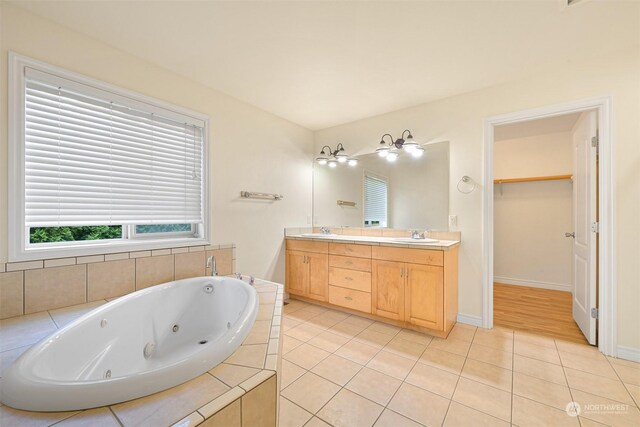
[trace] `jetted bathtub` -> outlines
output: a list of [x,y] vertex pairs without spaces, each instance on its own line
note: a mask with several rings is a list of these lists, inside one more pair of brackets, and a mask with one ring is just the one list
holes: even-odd
[[59,411],[76,410],[108,405],[145,396],[181,384],[206,372],[222,362],[236,350],[248,335],[257,315],[259,300],[256,290],[244,281],[225,277],[200,277],[170,282],[141,290],[112,301],[86,314],[35,345],[18,358],[8,369],[0,382],[0,399],[4,404],[19,409],[35,411]]

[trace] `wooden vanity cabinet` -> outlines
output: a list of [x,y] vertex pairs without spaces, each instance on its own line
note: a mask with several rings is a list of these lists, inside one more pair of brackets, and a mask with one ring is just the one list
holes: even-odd
[[405,275],[406,263],[390,261],[372,260],[372,314],[394,320],[403,321],[405,314]]
[[[319,301],[328,301],[328,264],[327,243],[319,242],[297,241],[287,241],[286,260],[286,277],[285,281],[287,290],[289,293]],[[296,242],[291,245],[290,242]]]

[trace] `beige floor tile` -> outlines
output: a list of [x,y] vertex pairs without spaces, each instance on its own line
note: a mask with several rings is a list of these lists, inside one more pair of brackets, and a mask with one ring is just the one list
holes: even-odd
[[444,420],[450,401],[442,397],[404,382],[389,404],[388,408],[410,419],[422,424],[429,426],[440,426]]
[[306,343],[305,343],[284,355],[283,358],[307,370],[311,369],[330,355],[330,353]]
[[459,381],[453,396],[453,401],[457,402],[477,410],[501,419],[510,423],[511,417],[511,393],[468,379],[461,377]]
[[616,358],[608,356],[607,357],[607,358],[610,362],[611,363],[615,365],[621,365],[630,367],[640,369],[640,362],[636,362],[628,360]]
[[0,419],[2,427],[43,427],[48,426],[74,415],[75,412],[41,412],[37,413],[18,410],[5,406],[0,406]]
[[540,346],[539,344],[528,341],[523,341],[516,338],[514,341],[514,353],[527,357],[559,365],[561,364],[558,352],[555,347],[550,347]]
[[370,329],[366,329],[352,339],[356,341],[362,342],[369,345],[373,347],[381,348],[385,346],[393,337],[391,335],[379,332]]
[[423,363],[441,369],[457,374],[461,372],[465,361],[465,357],[457,355],[438,349],[427,347],[427,348],[419,359],[419,363]]
[[519,342],[524,342],[535,345],[541,347],[545,347],[549,348],[556,349],[555,341],[553,338],[535,334],[523,331],[519,331],[515,330],[514,333],[514,343]]
[[285,398],[281,398],[279,404],[280,404],[279,411],[278,427],[301,427],[311,419],[313,415]]
[[331,354],[311,370],[314,373],[339,385],[343,386],[351,380],[362,367],[361,365],[347,359]]
[[300,325],[302,322],[298,320],[293,319],[287,316],[284,316],[282,320],[282,327],[283,331],[287,331],[296,326]]
[[109,409],[105,407],[101,407],[81,412],[76,415],[66,419],[59,423],[55,424],[56,427],[84,427],[88,426],[95,427],[119,427],[120,425]]
[[434,337],[418,332],[407,329],[403,329],[394,337],[407,340],[415,342],[421,344],[425,345],[429,345]]
[[624,382],[636,385],[640,385],[640,368],[633,367],[628,365],[616,364],[612,364],[613,368],[621,380]]
[[565,410],[559,410],[537,402],[518,396],[514,396],[513,401],[513,424],[522,427],[536,426],[539,427],[545,426],[562,427],[579,427],[580,425],[577,417],[570,417]]
[[480,361],[511,370],[513,362],[513,353],[508,352],[498,349],[473,343],[469,351],[468,358]]
[[282,355],[286,354],[304,343],[304,342],[283,333],[282,338]]
[[457,323],[452,329],[447,338],[448,339],[452,338],[470,342],[472,341],[475,334],[477,327],[473,326]]
[[336,321],[340,322],[351,316],[348,314],[340,311],[334,310],[329,309],[329,310],[323,313],[323,317],[338,320]]
[[556,339],[555,339],[557,350],[563,352],[574,353],[586,357],[600,358],[604,355],[594,346]]
[[513,337],[512,333],[508,333],[498,330],[487,330],[479,328],[476,332],[473,342],[485,346],[499,349],[504,351],[513,352]]
[[313,326],[324,330],[328,329],[341,321],[334,318],[327,317],[323,314],[314,317],[306,321],[306,323]]
[[327,308],[322,306],[311,304],[310,304],[305,307],[302,309],[309,312],[314,313],[317,315],[326,313],[330,311],[331,310]]
[[640,410],[634,406],[620,403],[613,400],[576,390],[572,390],[573,399],[580,404],[581,408],[580,415],[581,418],[587,418],[607,425],[616,426],[632,426],[637,427],[640,423]]
[[368,327],[374,323],[374,321],[366,318],[355,315],[351,315],[342,322],[346,323],[361,327],[364,329]]
[[313,417],[304,427],[331,427],[331,426],[317,417]]
[[392,336],[393,337],[398,334],[398,333],[402,328],[397,326],[388,324],[381,322],[375,322],[368,327],[367,330],[371,330],[377,332],[384,333]]
[[308,371],[284,359],[282,360],[281,375],[281,382],[280,386],[283,390],[300,377]]
[[402,381],[374,370],[364,367],[349,382],[345,387],[350,390],[381,405],[386,406],[402,383]]
[[462,371],[461,376],[507,391],[511,391],[512,381],[512,371],[493,365],[472,359],[468,358]]
[[499,419],[456,402],[452,402],[447,413],[443,426],[444,427],[509,427],[510,423]]
[[290,313],[286,313],[286,317],[300,322],[305,322],[310,319],[314,317],[318,316],[318,314],[312,311],[309,311],[304,308],[302,308],[302,309],[294,311]]
[[407,418],[388,409],[385,409],[378,419],[374,425],[376,427],[422,427],[422,425],[415,422]]
[[314,337],[324,332],[324,330],[311,325],[306,323],[303,323],[284,332],[285,335],[290,336],[304,342],[308,341]]
[[433,348],[446,351],[455,354],[466,357],[472,342],[455,339],[454,338],[448,339],[434,338],[429,345],[429,348]]
[[416,362],[410,359],[405,358],[396,354],[384,351],[380,351],[366,366],[370,368],[402,380],[406,377]]
[[635,402],[621,381],[607,378],[581,371],[576,370],[569,368],[565,368],[565,372],[569,386],[572,390],[575,389],[601,396],[609,398],[616,401],[635,405]]
[[58,309],[50,310],[49,313],[58,327],[61,328],[72,322],[85,314],[106,303],[106,300],[100,300]]
[[0,320],[0,352],[1,352],[33,344],[52,333],[57,329],[55,324],[47,312],[42,312],[23,316]]
[[518,372],[561,385],[567,385],[564,372],[561,366],[533,359],[518,355],[514,355],[514,372]]
[[264,361],[266,356],[267,346],[266,344],[257,344],[255,345],[241,345],[225,362],[232,364],[246,366],[260,369],[264,367]]
[[600,355],[599,357],[587,356],[587,357],[574,353],[559,351],[562,364],[565,367],[583,371],[613,379],[617,379],[618,377],[616,373],[604,355]]
[[281,395],[290,400],[294,403],[306,410],[314,414],[321,408],[340,390],[339,386],[313,373],[307,372],[282,391]]
[[339,335],[344,336],[350,339],[354,337],[365,329],[366,329],[366,326],[362,326],[356,325],[350,323],[346,323],[344,321],[335,325],[328,329],[328,332],[334,333]]
[[624,385],[625,385],[628,391],[634,399],[637,406],[640,406],[640,386],[632,384],[625,383]]
[[513,390],[514,394],[541,403],[563,410],[565,409],[567,404],[573,400],[568,387],[552,383],[523,374],[515,372],[513,382]]
[[609,427],[605,424],[604,424],[582,417],[578,417],[581,427]]
[[260,371],[259,369],[255,368],[226,364],[228,363],[223,363],[208,372],[210,373],[230,387],[235,387]]
[[406,378],[405,381],[408,383],[450,399],[452,396],[458,381],[459,376],[443,370],[427,365],[421,363],[417,363]]
[[355,362],[362,365],[366,365],[379,351],[379,349],[370,346],[363,343],[354,341],[350,341],[337,350],[335,354]]
[[333,353],[339,348],[350,340],[349,338],[329,332],[330,331],[326,331],[322,333],[311,339],[308,343],[329,352]]
[[384,350],[389,352],[394,353],[406,358],[413,360],[418,360],[426,348],[426,345],[403,339],[399,338],[393,338],[384,348]]
[[348,390],[342,389],[318,412],[317,416],[335,427],[350,427],[354,426],[365,427],[371,427],[383,410],[383,407]]

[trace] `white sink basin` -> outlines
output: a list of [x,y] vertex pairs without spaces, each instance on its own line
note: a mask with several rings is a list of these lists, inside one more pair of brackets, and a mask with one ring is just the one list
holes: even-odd
[[435,243],[439,242],[439,240],[426,238],[422,239],[416,239],[408,237],[404,238],[391,238],[390,240],[393,242],[403,243],[424,244],[431,243]]
[[335,234],[331,234],[313,233],[305,233],[300,236],[304,237],[323,238],[333,238],[339,235]]

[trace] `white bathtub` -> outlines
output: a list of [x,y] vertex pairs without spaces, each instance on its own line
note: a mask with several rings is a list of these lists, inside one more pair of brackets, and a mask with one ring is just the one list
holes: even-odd
[[197,277],[163,284],[135,292],[106,304],[88,313],[30,348],[8,368],[0,382],[0,402],[15,408],[34,411],[63,411],[84,409],[112,404],[148,395],[181,384],[206,372],[229,357],[248,335],[257,315],[259,300],[256,290],[244,281],[223,277]]

